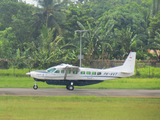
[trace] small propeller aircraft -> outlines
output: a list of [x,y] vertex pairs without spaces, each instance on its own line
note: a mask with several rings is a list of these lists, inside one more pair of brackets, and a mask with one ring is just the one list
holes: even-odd
[[117,78],[128,77],[134,75],[135,62],[136,56],[136,52],[130,52],[130,53],[122,66],[112,67],[114,68],[103,69],[87,68],[75,66],[68,64],[63,64],[51,67],[46,70],[42,71],[33,71],[26,73],[26,75],[30,75],[35,80],[35,84],[33,87],[33,89],[38,90],[37,81],[45,82],[50,85],[66,85],[66,89],[69,90],[74,90],[74,86],[83,86],[87,85],[96,84],[104,81],[105,80],[115,79]]

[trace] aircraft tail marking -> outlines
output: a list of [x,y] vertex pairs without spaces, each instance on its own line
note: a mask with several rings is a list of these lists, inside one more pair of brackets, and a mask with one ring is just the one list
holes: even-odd
[[134,73],[135,64],[136,56],[136,52],[130,52],[130,53],[122,66],[122,73]]

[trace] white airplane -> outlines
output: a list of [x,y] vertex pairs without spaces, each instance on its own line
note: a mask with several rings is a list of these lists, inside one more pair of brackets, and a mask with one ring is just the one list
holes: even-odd
[[75,66],[67,64],[63,64],[51,67],[44,71],[33,71],[26,73],[26,75],[30,75],[35,80],[35,84],[33,87],[34,90],[38,89],[37,82],[38,81],[46,82],[47,84],[52,85],[66,85],[66,89],[69,90],[74,90],[74,86],[83,86],[87,85],[96,84],[104,81],[107,80],[119,78],[128,77],[134,75],[135,62],[136,56],[136,52],[130,52],[130,53],[122,66],[112,67],[114,68],[103,69],[87,68]]

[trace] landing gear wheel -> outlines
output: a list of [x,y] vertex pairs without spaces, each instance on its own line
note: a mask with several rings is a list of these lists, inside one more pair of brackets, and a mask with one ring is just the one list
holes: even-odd
[[68,85],[66,86],[67,90],[73,91],[74,90],[74,86],[72,85]]
[[68,87],[68,85],[66,85],[66,89],[69,90]]
[[37,90],[38,88],[37,84],[36,86],[35,84],[33,87],[34,90]]

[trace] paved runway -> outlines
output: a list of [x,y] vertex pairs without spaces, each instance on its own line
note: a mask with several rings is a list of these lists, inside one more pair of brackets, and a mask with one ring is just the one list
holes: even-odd
[[43,89],[43,88],[36,90],[34,90],[30,88],[0,88],[0,95],[16,95],[33,96],[70,96],[74,95],[85,96],[100,96],[117,97],[160,97],[160,90],[142,90],[124,89],[76,89],[73,91],[69,91],[65,89]]

